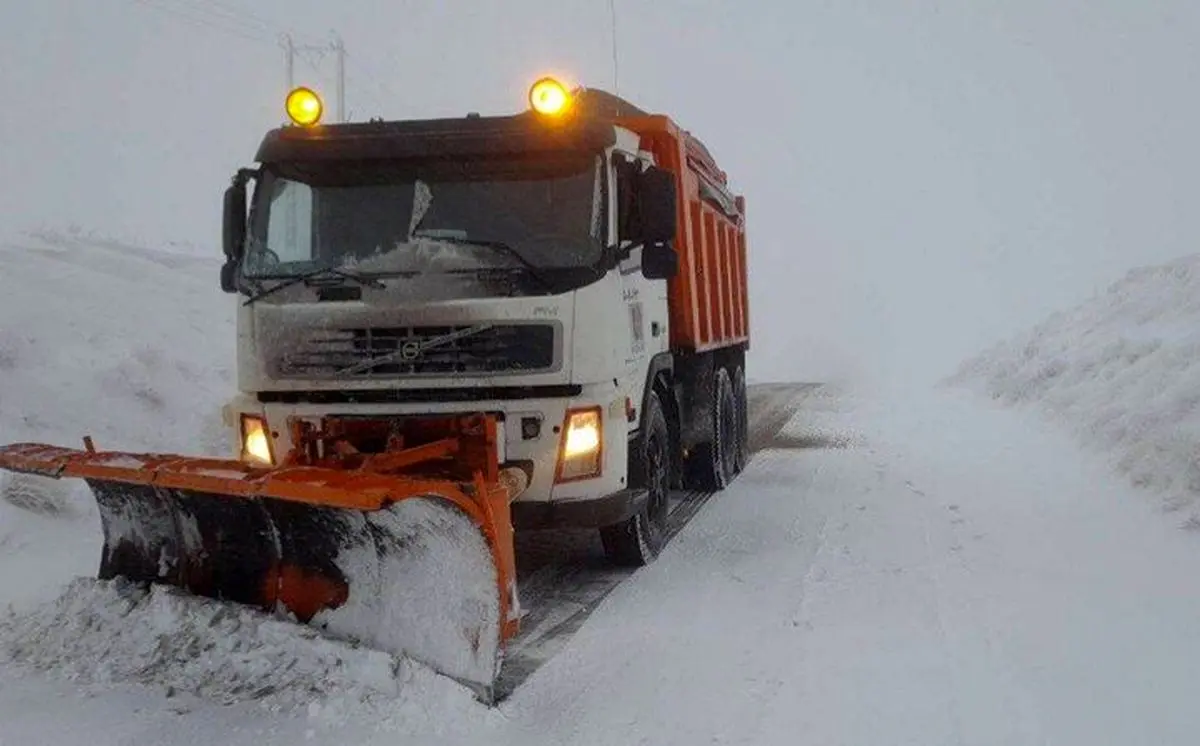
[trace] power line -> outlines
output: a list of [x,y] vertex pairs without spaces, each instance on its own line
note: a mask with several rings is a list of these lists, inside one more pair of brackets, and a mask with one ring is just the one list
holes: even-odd
[[245,36],[266,42],[287,33],[305,43],[313,42],[312,38],[287,31],[279,24],[231,3],[214,0],[173,0],[174,5],[168,4],[168,0],[133,0],[139,3],[181,17],[197,21],[214,29]]
[[387,103],[391,101],[398,101],[402,99],[395,90],[385,83],[382,76],[372,74],[372,70],[378,71],[379,66],[373,63],[371,58],[359,51],[351,55],[347,52],[347,59],[351,57],[359,63],[358,68],[366,78],[367,84],[373,88],[376,93],[381,94],[381,96],[372,95],[374,102],[382,108],[386,108]]
[[[256,24],[266,31],[273,31],[277,28],[275,24],[252,12],[247,9],[224,2],[220,0],[206,0],[206,5],[203,7],[211,7],[215,9],[223,9],[228,14],[236,18]],[[193,2],[199,3],[201,0],[193,0]]]
[[264,38],[261,33],[257,34],[250,30],[236,26],[231,26],[221,22],[222,17],[203,13],[198,13],[189,6],[181,6],[169,5],[153,0],[133,0],[144,7],[153,9],[174,17],[184,22],[184,24],[195,28],[205,28],[217,31],[249,41],[257,43],[269,42],[270,38]]
[[233,6],[216,2],[202,2],[198,0],[175,0],[176,4],[185,7],[191,12],[228,22],[232,22],[240,28],[254,28],[259,33],[271,33],[270,24]]
[[281,41],[284,48],[288,90],[295,88],[294,60],[297,55],[304,61],[319,75],[321,72],[313,61],[304,54],[316,54],[322,60],[326,52],[331,51],[337,55],[336,86],[336,107],[337,121],[346,122],[345,97],[345,48],[341,39],[335,34],[332,42],[325,46],[313,45],[296,45],[290,34],[285,34]]
[[295,59],[297,58],[317,75],[324,75],[321,65],[329,53],[336,54],[337,108],[339,120],[346,121],[346,89],[348,76],[367,86],[365,92],[378,106],[387,101],[401,100],[400,96],[372,70],[379,70],[363,52],[355,53],[354,58],[358,63],[356,74],[347,69],[347,60],[351,57],[340,37],[334,32],[332,41],[320,42],[313,37],[295,34],[271,19],[242,7],[238,3],[213,0],[132,0],[143,7],[150,8],[171,16],[185,25],[222,33],[248,41],[263,44],[278,44],[284,48],[287,83],[289,90],[295,85]]

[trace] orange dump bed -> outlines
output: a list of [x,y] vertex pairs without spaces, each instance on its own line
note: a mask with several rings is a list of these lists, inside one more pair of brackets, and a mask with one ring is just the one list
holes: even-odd
[[671,347],[676,350],[698,352],[749,342],[749,310],[744,198],[731,194],[724,174],[701,143],[665,116],[638,116],[619,118],[618,124],[638,133],[642,139],[641,147],[654,154],[659,165],[676,172],[679,200],[676,248],[679,255],[680,272],[669,284]]

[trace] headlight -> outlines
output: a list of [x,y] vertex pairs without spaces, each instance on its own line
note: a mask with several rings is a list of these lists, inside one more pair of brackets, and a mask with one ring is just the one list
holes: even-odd
[[558,471],[555,481],[564,482],[595,477],[600,475],[602,468],[602,450],[603,438],[601,409],[597,407],[568,411],[564,423],[564,430],[559,457]]
[[273,466],[273,456],[269,433],[265,419],[258,416],[243,414],[241,420],[242,459],[248,461],[254,461]]

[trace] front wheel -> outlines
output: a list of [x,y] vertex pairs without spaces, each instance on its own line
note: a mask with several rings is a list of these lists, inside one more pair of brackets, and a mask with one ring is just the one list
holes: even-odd
[[669,488],[671,475],[670,432],[660,397],[656,392],[650,392],[644,416],[644,428],[637,441],[636,451],[631,461],[631,486],[647,489],[647,500],[642,510],[627,520],[600,530],[602,542],[609,561],[622,566],[640,566],[648,564],[658,556],[666,542],[669,507]]

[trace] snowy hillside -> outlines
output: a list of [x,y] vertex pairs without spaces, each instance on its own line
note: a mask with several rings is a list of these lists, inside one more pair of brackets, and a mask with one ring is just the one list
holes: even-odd
[[219,441],[220,407],[232,390],[234,300],[218,289],[219,252],[180,248],[148,249],[117,241],[43,231],[0,243],[0,440],[50,439],[74,446],[89,432],[104,447],[214,452],[227,447]]
[[1200,468],[1200,255],[1192,255],[1165,265],[1135,269],[1104,292],[1073,309],[1055,315],[1020,337],[1003,343],[965,362],[948,383],[969,386],[1009,405],[1033,407],[1070,428],[1088,447],[1111,457],[1116,468],[1135,483],[1162,495],[1169,509],[1185,510],[1189,525],[1200,525]]
[[[35,440],[79,448],[82,436],[90,433],[101,448],[217,453],[228,448],[221,439],[220,407],[232,388],[233,301],[217,287],[219,254],[183,245],[149,248],[80,232],[37,231],[0,239],[0,443]],[[82,485],[35,479],[0,473],[0,565],[4,570],[0,605],[50,599],[74,576],[93,574],[99,554],[99,527],[92,500]]]

